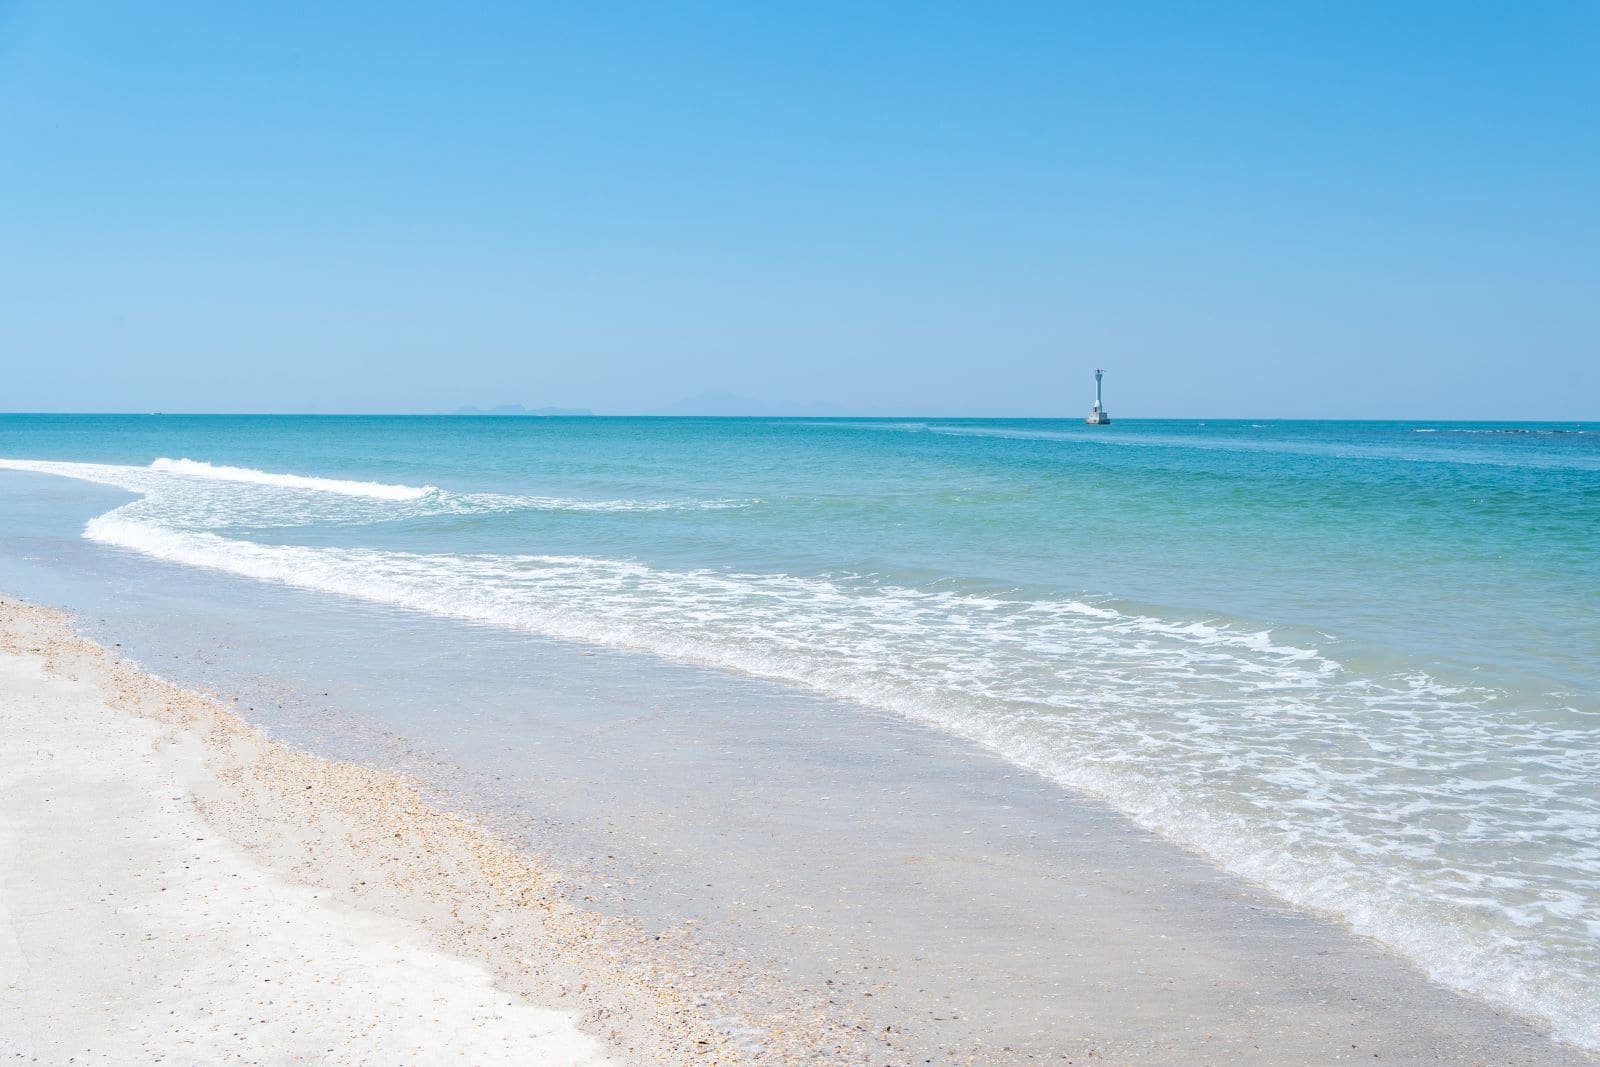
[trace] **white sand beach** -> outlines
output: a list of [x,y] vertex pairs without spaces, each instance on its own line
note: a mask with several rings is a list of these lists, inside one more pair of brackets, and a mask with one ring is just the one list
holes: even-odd
[[[671,1060],[690,1027],[659,1025],[671,1008],[649,989],[619,990],[617,978],[569,944],[584,934],[579,921],[541,891],[537,872],[489,846],[459,821],[427,812],[397,781],[287,752],[203,700],[140,675],[72,636],[57,613],[5,601],[0,651],[0,712],[7,738],[0,752],[0,1055],[31,1062],[448,1063],[605,1064],[618,1049],[644,1060]],[[471,953],[445,951],[447,938],[469,939],[483,909],[492,909],[520,955],[502,975]],[[311,816],[285,802],[296,792],[322,810]],[[382,909],[361,907],[360,897],[382,899]],[[632,1010],[607,1005],[620,997]]]
[[[1073,801],[1056,809],[1084,839],[1083,857],[1115,855],[1115,870],[1075,861],[1049,867],[1047,886],[1015,862],[990,869],[991,894],[1056,902],[1011,934],[980,923],[1017,923],[973,898],[963,907],[928,863],[914,865],[927,903],[903,913],[884,907],[885,944],[909,970],[856,991],[842,970],[813,990],[756,952],[757,928],[729,953],[627,915],[589,910],[588,895],[464,819],[439,811],[396,776],[304,754],[266,737],[215,701],[151,677],[73,633],[66,614],[0,597],[0,906],[0,1053],[38,1063],[859,1063],[1246,1063],[1375,1062],[1488,1064],[1593,1062],[1521,1021],[1429,983],[1371,942],[1272,906],[1265,898]],[[1049,988],[1016,988],[1001,960],[960,980],[967,992],[928,1014],[916,990],[939,990],[945,963],[1034,930]],[[796,857],[795,878],[815,858]]]

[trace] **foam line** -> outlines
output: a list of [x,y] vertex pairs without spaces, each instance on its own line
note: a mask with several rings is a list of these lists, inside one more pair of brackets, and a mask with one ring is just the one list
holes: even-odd
[[401,501],[415,500],[439,491],[435,486],[417,487],[351,480],[334,479],[268,472],[255,469],[213,464],[202,461],[161,457],[150,463],[151,470],[189,477],[336,493],[342,495]]

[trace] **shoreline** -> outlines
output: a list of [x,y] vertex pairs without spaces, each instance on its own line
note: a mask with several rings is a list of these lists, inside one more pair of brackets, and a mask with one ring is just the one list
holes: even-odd
[[[996,917],[974,899],[962,913],[947,906],[952,894],[1017,891],[1062,910],[1015,934],[1038,939],[1072,964],[1051,974],[1058,989],[977,988],[919,1025],[893,987],[923,983],[948,962],[949,945],[925,943],[929,929],[904,928],[905,915],[875,914],[909,973],[805,980],[772,971],[751,912],[730,925],[673,926],[584,902],[594,880],[542,865],[473,821],[441,811],[432,793],[388,773],[308,755],[271,738],[212,699],[151,677],[72,632],[68,614],[0,596],[0,653],[37,659],[47,674],[102,693],[112,710],[157,732],[154,758],[173,769],[180,748],[190,761],[185,796],[192,814],[280,881],[312,889],[349,924],[378,916],[405,926],[431,949],[476,968],[515,1004],[567,1012],[568,1039],[590,1038],[617,1062],[1033,1062],[1046,1047],[1069,1062],[1298,1062],[1346,1059],[1482,1063],[1592,1063],[1581,1051],[1556,1044],[1524,1021],[1428,982],[1380,946],[1270,901],[1195,858],[1175,865],[1172,848],[1148,841],[1121,818],[1042,783],[1005,792],[1007,819],[1064,821],[1081,844],[1053,858],[1044,872],[1006,872],[1018,860],[987,852],[907,855],[900,869],[892,841],[882,877],[891,891],[907,876],[931,902],[909,914],[938,921],[948,939],[984,942]],[[758,1027],[731,1002],[752,990],[768,993]],[[820,915],[792,933],[806,941],[835,936]],[[983,1044],[1018,1029],[1023,1016],[1035,1039],[1021,1045]],[[732,861],[739,843],[729,839],[698,862]],[[1049,799],[1049,809],[1010,811],[1028,791]],[[966,768],[972,753],[949,740],[951,763]],[[854,902],[843,921],[873,923]],[[925,732],[905,723],[899,745]],[[947,768],[935,774],[935,785],[958,781]],[[621,860],[638,841],[617,841]],[[996,886],[972,885],[999,873]],[[1040,897],[1039,873],[1052,883]]]
[[[208,698],[146,675],[72,632],[65,613],[0,596],[0,698],[13,744],[4,791],[24,803],[0,834],[10,869],[0,887],[0,962],[11,1023],[0,1030],[0,1049],[57,1063],[72,1057],[180,1053],[204,1060],[281,1062],[285,1052],[378,1062],[471,1062],[482,1057],[570,1064],[727,1062],[725,1041],[668,981],[652,980],[614,956],[619,924],[561,901],[548,873],[458,816],[436,811],[396,775],[314,757],[273,740]],[[46,834],[68,828],[50,819],[65,806],[107,833],[149,840],[136,857],[157,870],[99,864],[93,850],[120,848],[87,822],[49,858]],[[243,949],[266,954],[256,968],[185,952],[188,941],[205,943],[207,952]],[[145,989],[114,979],[98,1021],[77,1004],[119,970]],[[177,1021],[124,1019],[118,1012],[170,1005]],[[156,912],[138,947],[129,944],[128,916]],[[300,989],[280,965],[296,955],[316,989]],[[415,1042],[439,1037],[440,1018],[429,1012],[466,1014],[445,1023],[447,1039],[430,1048]],[[163,838],[206,827],[172,852]],[[95,753],[71,750],[91,732]],[[286,997],[295,1015],[271,1017]],[[244,1038],[229,1028],[243,1026],[260,1032]],[[263,926],[290,923],[287,934]]]

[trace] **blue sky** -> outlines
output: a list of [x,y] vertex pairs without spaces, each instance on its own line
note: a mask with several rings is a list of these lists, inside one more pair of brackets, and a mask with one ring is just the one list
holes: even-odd
[[1115,415],[1600,419],[1600,3],[936,4],[244,4],[0,3],[0,410],[431,411],[508,402],[651,413],[703,392],[736,393],[764,411],[819,404],[844,413],[1078,416],[1088,407],[1094,366],[1107,368],[1107,408]]

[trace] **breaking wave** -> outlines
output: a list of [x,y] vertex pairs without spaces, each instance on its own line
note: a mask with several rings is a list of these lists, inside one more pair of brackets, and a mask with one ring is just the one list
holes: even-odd
[[431,553],[265,543],[225,535],[227,529],[521,509],[632,512],[747,506],[752,500],[584,500],[345,481],[162,458],[148,467],[0,459],[0,468],[56,474],[122,487],[140,498],[89,521],[84,534],[93,540],[171,562],[428,613],[611,646],[772,678],[900,714],[970,739],[1057,782],[1103,796],[1139,822],[1302,905],[1324,909],[1403,952],[1439,980],[1549,1021],[1559,1038],[1600,1048],[1600,983],[1595,966],[1600,892],[1600,796],[1593,791],[1593,717],[1567,707],[1511,721],[1496,690],[1445,684],[1421,671],[1359,666],[1315,637],[1215,618],[1162,617],[1107,600],[996,595],[896,586],[862,576],[821,577],[652,567],[629,560],[535,554]]
[[268,472],[249,468],[213,464],[202,461],[161,457],[149,464],[151,470],[188,477],[334,493],[344,495],[396,501],[415,500],[439,492],[434,486],[417,487],[362,481],[334,479]]

